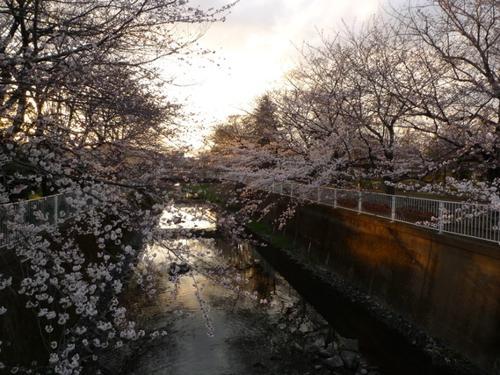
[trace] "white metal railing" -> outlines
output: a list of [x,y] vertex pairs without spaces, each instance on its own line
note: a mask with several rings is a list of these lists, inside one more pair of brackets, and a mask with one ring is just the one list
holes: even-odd
[[28,200],[0,205],[0,248],[4,247],[17,241],[23,233],[18,229],[26,225],[44,225],[55,226],[65,219],[73,215],[75,208],[70,202],[73,197],[71,193],[62,193],[37,199]]
[[289,181],[278,182],[274,181],[263,182],[248,178],[236,177],[229,174],[223,178],[233,181],[237,181],[255,189],[262,190],[292,198],[344,209],[406,223],[438,231],[440,233],[447,233],[500,243],[500,210],[485,204],[439,200],[354,190],[332,188],[328,187],[307,185]]

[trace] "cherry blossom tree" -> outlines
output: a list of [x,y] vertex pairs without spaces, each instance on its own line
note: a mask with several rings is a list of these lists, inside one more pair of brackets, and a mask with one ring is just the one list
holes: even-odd
[[[492,191],[498,192],[498,125],[500,109],[498,68],[500,61],[498,45],[500,36],[497,25],[500,20],[498,1],[429,1],[412,7],[406,12],[399,12],[398,17],[409,29],[415,43],[415,49],[420,57],[420,78],[427,84],[414,87],[407,100],[415,105],[415,115],[422,121],[414,121],[412,125],[417,131],[429,133],[437,140],[442,150],[435,161],[439,164],[448,165],[451,170],[460,170],[462,165],[468,165],[470,169],[475,169],[480,184],[484,178]],[[469,185],[475,181],[460,181],[454,176],[450,182],[459,190],[461,184]]]
[[[272,95],[276,111],[277,124],[269,128],[276,145],[271,153],[267,146],[238,150],[242,161],[230,160],[234,170],[252,160],[274,160],[253,176],[274,177],[317,183],[356,187],[362,185],[377,187],[393,195],[395,188],[414,189],[461,195],[473,200],[498,202],[498,147],[499,93],[498,72],[499,56],[498,1],[479,1],[444,0],[412,3],[407,7],[377,17],[355,29],[344,29],[330,37],[322,35],[320,45],[306,45],[302,54],[302,62],[290,74],[283,88]],[[241,173],[249,173],[244,167]]]
[[[99,357],[105,352],[146,337],[157,337],[161,332],[145,333],[129,318],[123,296],[128,282],[139,284],[147,294],[154,292],[154,276],[147,267],[137,267],[140,250],[153,238],[162,235],[154,229],[167,202],[161,180],[170,173],[165,140],[172,136],[176,120],[181,116],[180,106],[166,98],[168,83],[162,80],[152,65],[157,59],[192,52],[191,46],[196,39],[180,32],[178,25],[222,21],[232,4],[209,10],[193,7],[185,0],[100,1],[5,0],[0,3],[0,179],[1,224],[7,226],[13,240],[0,250],[4,253],[0,269],[0,372],[58,374],[98,373],[100,369]],[[53,225],[56,218],[41,207],[19,203],[34,194],[47,195],[62,192],[58,213],[59,226]],[[53,198],[46,198],[45,205],[54,204]]]

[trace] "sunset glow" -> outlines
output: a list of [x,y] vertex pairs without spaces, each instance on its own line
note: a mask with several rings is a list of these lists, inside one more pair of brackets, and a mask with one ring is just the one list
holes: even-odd
[[[203,118],[202,130],[197,126],[195,131],[188,136],[187,142],[196,147],[202,147],[204,139],[211,130],[213,125],[230,114],[241,113],[249,109],[257,96],[274,87],[278,87],[284,76],[298,60],[298,51],[303,43],[313,43],[318,40],[320,33],[331,34],[344,27],[343,22],[351,24],[362,22],[379,11],[385,3],[381,0],[242,0],[233,9],[226,22],[212,25],[208,28],[200,41],[200,46],[214,51],[212,63],[203,58],[197,64],[182,67],[184,78],[178,83],[182,86],[174,89],[175,95],[181,98],[189,98],[187,110],[199,114],[196,118]],[[200,6],[206,7],[220,5],[224,2],[220,0],[200,1]],[[166,72],[172,67],[168,64],[162,67]]]

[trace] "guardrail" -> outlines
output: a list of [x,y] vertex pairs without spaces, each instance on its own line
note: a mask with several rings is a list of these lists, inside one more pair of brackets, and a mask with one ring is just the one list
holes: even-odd
[[226,176],[227,179],[245,184],[252,188],[266,191],[276,194],[332,207],[339,208],[401,222],[437,231],[439,233],[448,233],[493,242],[500,244],[500,210],[484,204],[439,200],[354,190],[332,188],[328,187],[307,185],[289,181],[279,182],[258,182],[249,178]]
[[0,249],[17,241],[22,235],[17,228],[26,225],[44,225],[55,226],[65,219],[71,216],[75,210],[74,206],[69,203],[73,197],[71,193],[62,193],[41,198],[0,205]]

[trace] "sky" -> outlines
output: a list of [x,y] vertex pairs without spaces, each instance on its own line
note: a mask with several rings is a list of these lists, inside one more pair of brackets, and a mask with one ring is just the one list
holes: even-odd
[[[192,64],[177,64],[173,69],[172,62],[159,66],[167,74],[174,73],[176,86],[171,88],[169,93],[184,102],[186,111],[197,113],[184,124],[189,131],[184,136],[184,141],[196,148],[203,147],[204,142],[214,125],[223,121],[228,115],[242,113],[251,109],[256,97],[279,85],[285,75],[298,61],[298,48],[305,42],[314,44],[318,39],[320,33],[331,34],[342,28],[343,23],[350,25],[361,22],[380,11],[388,0],[242,0],[234,6],[224,23],[217,23],[188,31],[193,34],[204,32],[198,46],[213,51],[208,56],[187,58]],[[192,5],[199,5],[204,8],[216,7],[224,3],[224,0],[191,0]]]

